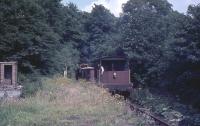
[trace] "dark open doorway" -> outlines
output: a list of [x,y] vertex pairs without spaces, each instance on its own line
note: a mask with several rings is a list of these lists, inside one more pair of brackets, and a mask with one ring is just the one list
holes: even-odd
[[12,80],[12,65],[5,65],[4,68],[4,78],[10,80]]

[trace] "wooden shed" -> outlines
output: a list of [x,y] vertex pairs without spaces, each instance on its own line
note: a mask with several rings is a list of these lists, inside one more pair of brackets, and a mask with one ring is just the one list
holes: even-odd
[[1,89],[3,87],[16,87],[17,85],[17,62],[0,62],[0,85]]

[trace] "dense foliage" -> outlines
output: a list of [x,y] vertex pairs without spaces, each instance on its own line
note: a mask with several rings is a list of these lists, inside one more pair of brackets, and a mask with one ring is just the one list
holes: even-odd
[[115,38],[114,34],[117,32],[115,26],[117,19],[116,17],[109,12],[109,10],[105,9],[106,8],[101,5],[95,5],[87,21],[86,26],[86,31],[88,32],[89,36],[88,38],[89,50],[89,59],[92,60],[99,57],[107,55],[113,51],[114,47]]
[[[67,6],[63,6],[60,2],[60,0],[10,0],[1,0],[0,13],[0,49],[1,52],[0,57],[1,60],[17,60],[20,67],[20,71],[27,73],[37,72],[45,74],[48,73],[53,73],[59,71],[63,69],[63,64],[69,65],[70,67],[74,67],[72,64],[78,63],[79,58],[79,51],[74,47],[78,44],[81,34],[80,36],[78,28],[79,20],[79,10],[72,3]],[[66,58],[70,58],[70,60],[66,62]],[[71,24],[75,25],[74,28]]]
[[[200,58],[199,52],[200,54],[199,46],[200,38],[199,40],[200,5],[194,6],[190,6],[188,10],[188,14],[184,15],[172,10],[171,5],[165,0],[156,1],[154,0],[130,0],[124,5],[123,9],[123,13],[120,18],[121,32],[122,40],[121,46],[129,57],[131,61],[131,68],[133,77],[135,82],[143,86],[157,87],[163,89],[173,92],[175,94],[179,94],[180,97],[186,101],[188,101],[197,107],[200,107],[200,103],[199,101],[200,97],[199,94],[200,88],[198,84],[200,81],[200,66],[199,62]],[[194,101],[194,97],[196,98]]]
[[[0,61],[13,60],[17,60],[19,64],[19,69],[22,73],[26,73],[54,74],[62,71],[67,68],[72,74],[78,63],[89,62],[99,57],[109,55],[119,50],[126,54],[130,61],[130,67],[132,71],[132,76],[134,84],[141,85],[144,87],[157,87],[171,91],[195,106],[200,108],[200,93],[199,95],[200,88],[198,84],[200,80],[200,5],[193,6],[189,6],[187,15],[185,15],[173,10],[171,5],[165,0],[129,0],[123,7],[123,11],[119,18],[116,17],[102,5],[95,5],[91,13],[82,12],[73,4],[61,5],[61,0],[0,0]],[[192,99],[196,95],[196,100]]]

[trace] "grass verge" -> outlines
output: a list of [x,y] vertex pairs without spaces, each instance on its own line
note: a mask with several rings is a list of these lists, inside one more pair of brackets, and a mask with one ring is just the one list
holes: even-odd
[[94,85],[83,81],[79,82],[74,82],[70,80],[60,77],[56,77],[52,79],[43,78],[41,82],[43,88],[38,91],[34,96],[30,96],[23,99],[11,101],[5,101],[0,104],[0,126],[124,126],[143,125],[144,120],[139,118],[131,112],[124,102],[120,96],[113,97],[104,89],[102,89]]

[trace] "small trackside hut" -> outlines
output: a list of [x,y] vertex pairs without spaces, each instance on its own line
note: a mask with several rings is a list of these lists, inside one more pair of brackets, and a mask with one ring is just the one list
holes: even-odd
[[13,87],[13,88],[17,86],[17,62],[0,62],[0,88],[2,88]]
[[13,99],[18,98],[21,96],[22,90],[22,86],[18,84],[17,75],[18,68],[17,66],[17,62],[0,62],[0,99],[11,99],[9,98]]
[[130,78],[130,74],[129,63],[128,59],[127,59],[123,57],[103,57],[105,58],[101,58],[96,61],[95,77],[97,82],[99,85],[100,86],[107,88],[111,91],[129,91],[132,89],[133,85],[131,82]]

